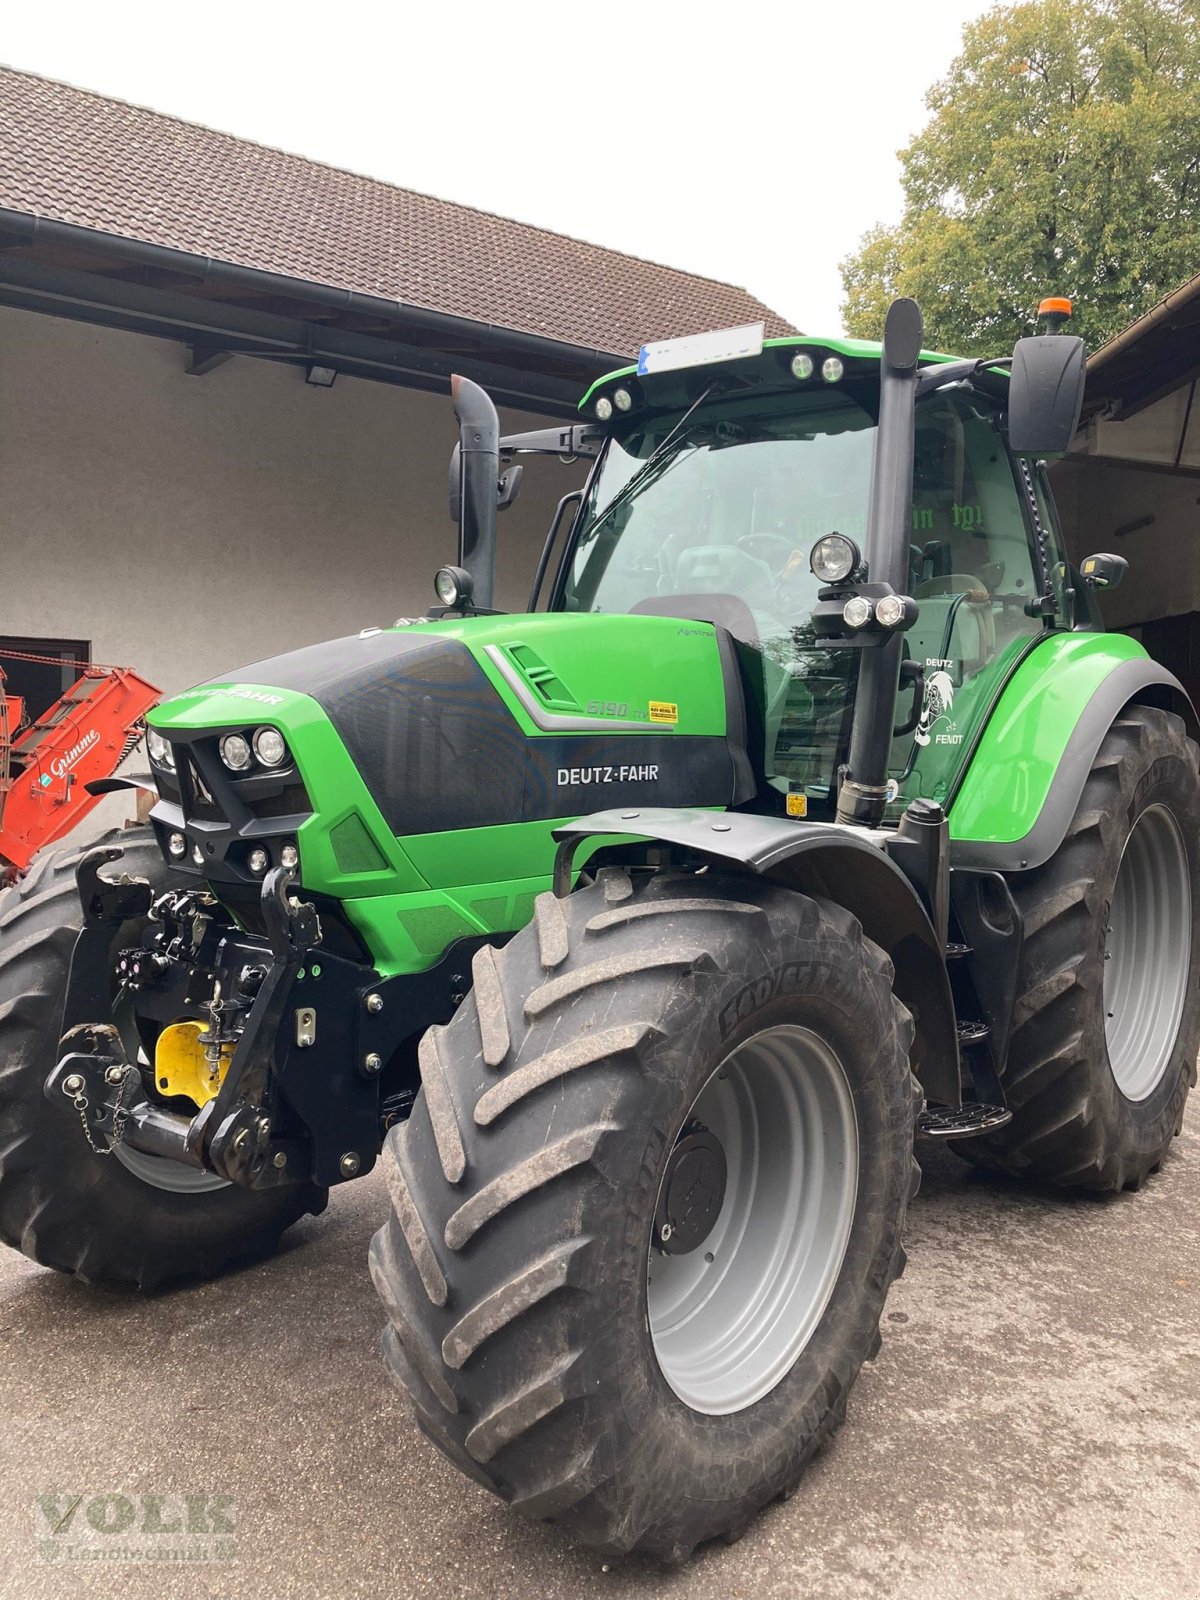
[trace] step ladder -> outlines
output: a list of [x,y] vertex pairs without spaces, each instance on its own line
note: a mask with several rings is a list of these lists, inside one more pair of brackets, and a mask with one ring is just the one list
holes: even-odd
[[[969,1138],[999,1129],[1012,1121],[1012,1111],[1004,1104],[1004,1093],[987,1047],[990,1029],[984,1021],[967,1019],[956,1024],[960,1062],[966,1071],[977,1095],[981,1093],[989,1098],[964,1100],[960,1108],[930,1105],[917,1118],[917,1132],[935,1139]],[[959,962],[972,953],[970,945],[952,942],[944,947],[947,963]]]

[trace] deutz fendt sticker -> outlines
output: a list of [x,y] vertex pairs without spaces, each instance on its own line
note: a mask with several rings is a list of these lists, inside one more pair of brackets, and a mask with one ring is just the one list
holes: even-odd
[[923,747],[933,742],[941,744],[959,744],[964,736],[956,731],[956,724],[948,718],[954,699],[955,687],[949,672],[937,669],[926,679],[923,708],[914,735],[915,742]]

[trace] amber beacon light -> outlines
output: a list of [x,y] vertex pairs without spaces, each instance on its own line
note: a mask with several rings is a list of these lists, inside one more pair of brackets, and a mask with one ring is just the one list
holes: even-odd
[[1049,331],[1058,331],[1072,315],[1072,301],[1065,297],[1047,297],[1040,302],[1038,308],[1038,318],[1045,318],[1049,326]]

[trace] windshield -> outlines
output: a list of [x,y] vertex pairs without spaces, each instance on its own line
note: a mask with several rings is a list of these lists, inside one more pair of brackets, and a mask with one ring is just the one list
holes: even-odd
[[837,764],[843,757],[857,669],[857,652],[814,649],[808,621],[819,585],[809,570],[808,555],[815,540],[834,530],[863,539],[876,420],[849,392],[825,390],[763,404],[761,397],[707,405],[680,428],[678,416],[653,420],[611,440],[594,479],[566,575],[564,609],[626,613],[665,611],[704,615],[726,627],[738,642],[763,722],[765,777],[779,791],[803,796],[802,808],[818,815],[831,803]]
[[783,411],[755,415],[747,401],[708,406],[674,435],[678,419],[668,417],[611,440],[584,511],[565,589],[567,609],[629,613],[662,596],[721,594],[738,598],[751,614],[758,643],[791,631],[816,598],[817,583],[808,570],[808,552],[816,538],[835,530],[862,540],[874,435],[874,419],[845,393],[807,395]]

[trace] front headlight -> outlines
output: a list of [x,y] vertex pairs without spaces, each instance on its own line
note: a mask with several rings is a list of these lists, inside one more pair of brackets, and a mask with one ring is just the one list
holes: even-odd
[[250,766],[252,758],[250,742],[241,733],[231,733],[222,737],[219,742],[219,750],[223,763],[233,772],[243,772]]
[[172,747],[162,734],[152,727],[148,727],[146,735],[147,750],[151,761],[171,771],[175,771],[175,760]]
[[253,751],[259,762],[265,767],[274,768],[283,764],[288,754],[287,746],[283,736],[276,729],[269,727],[260,727],[253,736]]

